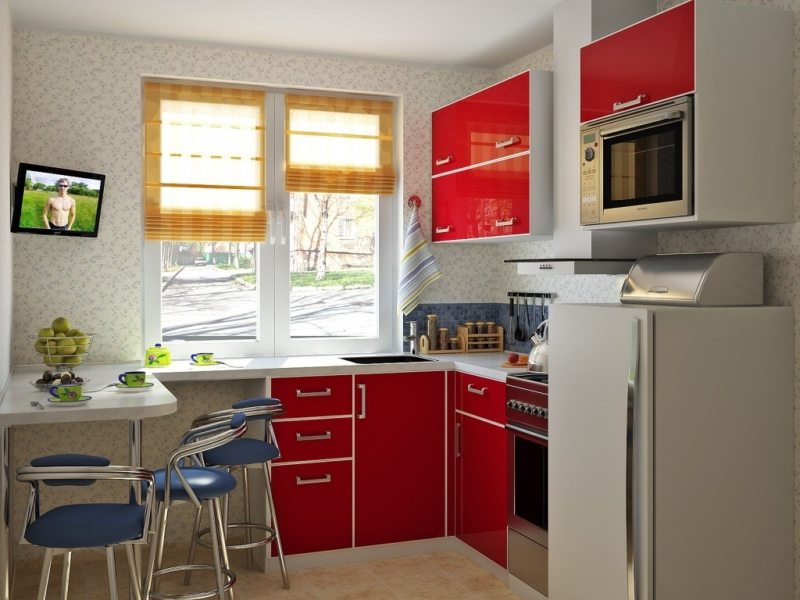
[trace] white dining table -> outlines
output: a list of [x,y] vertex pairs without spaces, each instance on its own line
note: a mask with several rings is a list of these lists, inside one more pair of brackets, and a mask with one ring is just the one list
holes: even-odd
[[[84,387],[84,394],[90,391],[91,400],[80,406],[51,406],[47,400],[47,394],[37,390],[30,382],[35,381],[43,372],[42,365],[14,367],[7,388],[0,401],[0,600],[10,600],[12,588],[13,557],[11,537],[12,499],[11,486],[15,476],[11,471],[13,463],[13,427],[19,425],[36,425],[94,421],[127,420],[129,424],[129,465],[142,465],[142,419],[175,413],[177,409],[177,399],[154,376],[148,379],[155,385],[140,393],[121,393],[113,387],[94,391],[117,380],[118,375],[126,371],[141,370],[143,365],[135,363],[86,364],[75,370],[77,375],[90,380]],[[36,400],[43,408],[31,404]]]

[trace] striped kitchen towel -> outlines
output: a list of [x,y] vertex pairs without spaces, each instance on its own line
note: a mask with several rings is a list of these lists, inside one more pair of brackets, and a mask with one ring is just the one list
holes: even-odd
[[409,221],[404,240],[403,253],[400,265],[399,292],[399,308],[404,315],[408,315],[418,304],[418,299],[423,290],[430,284],[441,277],[441,272],[438,264],[429,247],[427,241],[422,234],[417,207],[412,205]]

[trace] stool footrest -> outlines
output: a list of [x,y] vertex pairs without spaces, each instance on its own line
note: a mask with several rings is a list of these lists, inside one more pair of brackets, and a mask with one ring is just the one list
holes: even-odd
[[[199,600],[210,598],[218,597],[218,589],[212,590],[182,593],[171,593],[151,591],[150,598],[157,600]],[[154,580],[160,576],[188,571],[215,571],[214,567],[210,565],[178,565],[161,569],[153,573]],[[224,586],[225,591],[229,590],[237,580],[234,572],[228,569],[222,568],[222,572],[226,579]]]
[[[276,536],[274,528],[262,524],[241,522],[239,523],[228,523],[227,529],[255,529],[266,533],[267,535],[263,538],[253,542],[248,542],[240,544],[234,544],[226,543],[227,550],[242,550],[254,548],[268,544],[275,540]],[[210,543],[203,538],[211,533],[209,527],[199,531],[196,537],[198,545],[202,546],[206,548],[211,548]]]

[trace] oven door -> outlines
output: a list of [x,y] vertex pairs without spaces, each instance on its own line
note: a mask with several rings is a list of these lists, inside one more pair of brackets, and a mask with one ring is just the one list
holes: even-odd
[[650,219],[686,216],[693,214],[693,101],[689,97],[627,117],[610,120],[595,126],[592,132],[586,131],[597,143],[596,160],[590,171],[597,191],[597,223],[616,223]]
[[531,431],[510,423],[505,426],[507,430],[509,467],[508,520],[509,528],[540,544],[546,548],[548,544],[547,532],[548,520],[548,444],[546,435]]

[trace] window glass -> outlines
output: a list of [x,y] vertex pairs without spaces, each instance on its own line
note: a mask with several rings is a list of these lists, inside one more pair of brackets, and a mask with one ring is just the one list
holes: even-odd
[[290,321],[290,337],[373,337],[377,334],[376,315],[376,265],[377,195],[361,195],[291,192],[290,197],[290,268],[291,272]]

